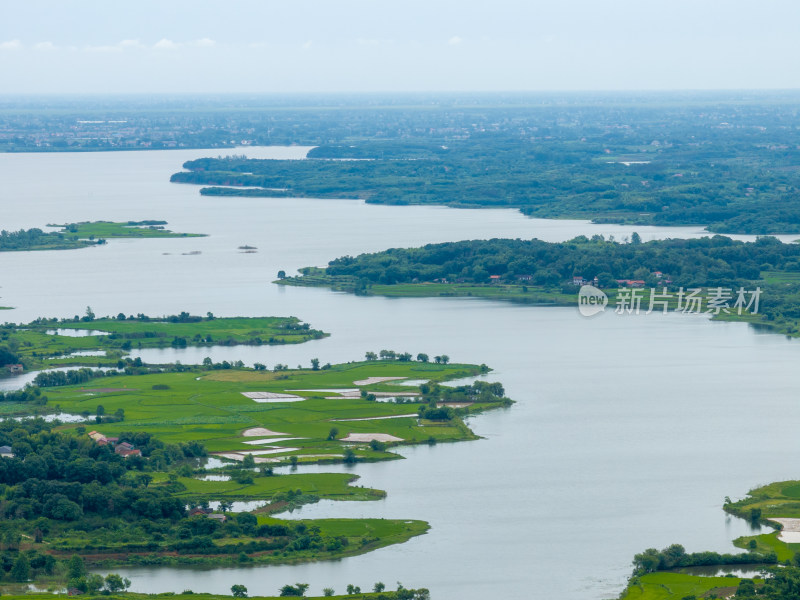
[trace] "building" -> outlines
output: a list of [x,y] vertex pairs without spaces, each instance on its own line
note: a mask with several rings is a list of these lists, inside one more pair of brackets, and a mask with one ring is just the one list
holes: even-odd
[[141,456],[141,452],[139,449],[135,449],[130,443],[126,442],[122,442],[115,446],[115,453],[126,458],[130,456]]
[[224,523],[227,519],[226,515],[222,514],[212,513],[214,514],[206,514],[207,518],[212,519],[214,519],[220,522],[220,523]]
[[10,374],[18,374],[23,373],[24,369],[23,365],[21,364],[11,364],[7,366],[7,367]]
[[646,282],[643,280],[616,280],[620,286],[625,286],[633,288],[643,288]]
[[500,281],[501,277],[500,275],[492,275],[489,277],[490,281],[490,282],[495,283]]
[[10,446],[0,446],[0,458],[13,458],[14,456],[12,449]]
[[92,440],[99,444],[103,445],[109,442],[108,441],[107,438],[102,434],[96,431],[91,431],[88,435]]

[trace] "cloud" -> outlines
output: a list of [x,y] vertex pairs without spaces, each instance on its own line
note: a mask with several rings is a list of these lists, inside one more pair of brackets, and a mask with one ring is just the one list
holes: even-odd
[[0,50],[17,50],[21,48],[22,45],[19,39],[17,39],[1,42],[0,43]]
[[463,40],[462,39],[461,37],[457,36],[453,36],[448,40],[448,44],[452,46],[461,44]]
[[302,46],[303,49],[309,49],[312,47],[313,43],[313,41],[311,40],[307,40]]
[[213,47],[216,45],[216,41],[212,39],[208,38],[203,38],[193,41],[192,45],[199,47],[206,47],[204,48]]
[[50,41],[43,41],[45,42],[40,42],[34,45],[34,48],[39,51],[50,51],[55,49],[57,47]]
[[119,42],[118,45],[121,48],[142,48],[143,46],[138,39],[127,39]]
[[181,44],[177,43],[165,38],[163,38],[157,42],[153,46],[153,48],[159,50],[169,50],[178,48]]

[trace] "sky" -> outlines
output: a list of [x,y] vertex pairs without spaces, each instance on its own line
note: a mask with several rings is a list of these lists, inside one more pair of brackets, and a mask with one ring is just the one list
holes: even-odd
[[284,93],[309,92],[661,90],[680,89],[800,89],[800,0],[283,0],[0,0],[0,94],[63,93]]

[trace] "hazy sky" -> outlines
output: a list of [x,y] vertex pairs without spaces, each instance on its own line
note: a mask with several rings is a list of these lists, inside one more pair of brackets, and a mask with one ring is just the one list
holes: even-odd
[[307,0],[29,0],[0,0],[0,93],[241,92],[577,90],[800,88],[800,0]]

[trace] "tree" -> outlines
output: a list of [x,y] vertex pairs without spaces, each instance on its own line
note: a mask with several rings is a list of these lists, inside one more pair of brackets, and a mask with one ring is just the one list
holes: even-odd
[[333,588],[327,587],[323,589],[323,596],[327,597],[331,597],[334,596],[335,592]]
[[86,309],[85,313],[85,317],[82,319],[85,321],[93,321],[95,318],[95,314],[92,310],[90,306],[87,306]]
[[105,588],[108,592],[113,593],[120,592],[130,587],[131,583],[129,579],[124,578],[117,574],[111,573],[106,576],[105,581]]
[[441,355],[441,363],[447,365],[450,359],[451,358],[447,355]]
[[637,232],[633,232],[631,236],[631,244],[637,245],[642,243],[641,237],[640,236]]
[[283,270],[279,270],[277,274],[278,279],[285,279],[286,277],[286,272]]
[[96,410],[96,414],[98,417],[102,417],[105,413],[105,410],[103,405],[98,405]]
[[337,435],[339,434],[339,431],[337,427],[332,427],[329,432],[328,438],[326,439],[331,440],[335,440]]
[[365,353],[365,357],[367,361],[372,361],[377,360],[378,356],[376,353],[369,351]]
[[361,588],[352,584],[348,584],[347,587],[347,594],[352,595],[361,593]]
[[357,458],[355,453],[353,449],[349,447],[344,450],[344,455],[343,459],[346,464],[352,464],[356,462]]
[[246,586],[239,584],[234,584],[231,588],[232,595],[237,598],[246,598],[248,594],[248,590],[247,590]]
[[30,576],[30,564],[25,554],[20,554],[14,564],[11,570],[11,578],[17,582],[25,582],[29,580]]
[[426,363],[429,362],[429,357],[427,354],[423,353],[419,353],[416,358],[417,358],[417,361]]
[[377,582],[374,584],[373,591],[376,593],[380,593],[384,591],[385,589],[385,584],[381,582]]
[[245,468],[254,468],[256,465],[253,455],[249,454],[245,454],[243,459],[242,462],[242,466]]
[[285,597],[296,596],[301,597],[305,595],[305,593],[309,586],[309,584],[305,583],[297,583],[293,586],[288,584],[282,587],[280,591],[280,596]]
[[320,364],[320,362],[318,358],[312,358],[311,361],[312,370],[316,371],[319,370]]
[[86,574],[86,570],[84,562],[81,556],[74,554],[70,559],[67,566],[68,568],[68,579],[77,579],[82,577]]

